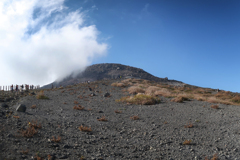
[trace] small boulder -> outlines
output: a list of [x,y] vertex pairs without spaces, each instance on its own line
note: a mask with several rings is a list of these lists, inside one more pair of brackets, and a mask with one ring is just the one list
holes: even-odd
[[8,108],[9,106],[6,104],[4,103],[0,105],[2,106],[0,107],[4,108]]
[[16,111],[21,112],[25,112],[26,110],[26,106],[23,104],[19,104],[16,109]]
[[104,94],[103,97],[110,97],[110,92],[109,94],[108,92]]
[[10,97],[6,98],[5,97],[5,102],[8,102],[14,99]]
[[90,96],[92,97],[97,95],[95,93],[91,93]]

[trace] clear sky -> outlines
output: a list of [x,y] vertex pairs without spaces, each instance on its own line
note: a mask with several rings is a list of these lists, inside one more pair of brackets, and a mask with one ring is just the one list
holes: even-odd
[[240,59],[240,0],[40,0],[33,0],[31,4],[28,0],[3,0],[0,4],[0,55],[1,60],[0,66],[6,76],[1,76],[0,80],[0,84],[13,83],[37,83],[42,85],[48,83],[73,71],[82,70],[85,66],[98,63],[118,63],[135,67],[140,68],[158,77],[166,77],[184,82],[193,85],[204,87],[217,88],[236,92],[240,92],[240,63],[237,63]]

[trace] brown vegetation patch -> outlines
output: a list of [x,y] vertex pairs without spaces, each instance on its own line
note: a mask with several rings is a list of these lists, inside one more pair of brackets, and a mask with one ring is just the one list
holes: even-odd
[[171,100],[172,102],[176,102],[181,103],[185,101],[189,101],[189,98],[184,96],[178,96],[176,97]]
[[193,140],[185,140],[183,143],[183,145],[190,145],[192,141]]
[[74,106],[73,109],[80,110],[85,110],[83,109],[85,108],[80,105],[76,106]]
[[[218,160],[218,157],[216,152],[210,160]],[[209,160],[208,157],[204,157],[206,158],[203,160]]]
[[26,151],[22,150],[21,152],[22,154],[27,155],[29,151],[30,150],[24,150]]
[[36,105],[32,105],[31,108],[34,109],[36,108]]
[[17,131],[22,134],[22,136],[29,138],[34,136],[33,135],[37,134],[39,128],[40,129],[41,128],[41,124],[38,125],[36,120],[36,122],[32,121],[32,124],[30,121],[28,124],[28,128],[25,130],[21,129],[20,131]]
[[144,93],[145,93],[145,90],[137,86],[132,86],[128,88],[128,92],[131,94]]
[[76,101],[74,101],[74,104],[78,104],[78,102]]
[[87,132],[91,132],[92,131],[91,127],[86,127],[85,125],[85,127],[81,125],[79,128],[80,131]]
[[130,118],[130,119],[135,120],[139,120],[139,117],[137,116],[133,116],[131,117]]
[[120,87],[126,87],[127,85],[128,84],[117,82],[116,83],[112,83],[111,86]]
[[230,100],[233,102],[239,104],[240,102],[240,96],[238,95],[237,95]]
[[130,104],[146,105],[152,105],[160,103],[160,98],[153,96],[141,94],[137,94],[139,95],[135,95],[130,97],[129,96],[127,97],[123,97],[120,99],[115,101],[120,102],[126,102]]
[[105,117],[104,115],[102,118],[96,119],[99,121],[108,121]]
[[114,112],[117,113],[122,113],[122,111],[115,110]]
[[19,119],[21,117],[17,116],[13,116],[13,118]]
[[50,140],[57,143],[61,141],[61,136],[60,138],[59,134],[57,139],[53,136],[51,137],[54,137]]
[[50,99],[48,97],[44,95],[44,91],[42,89],[39,93],[38,91],[36,98],[37,96],[37,99]]
[[192,128],[193,126],[193,124],[191,123],[188,124],[183,126],[186,128]]
[[155,86],[150,86],[145,90],[145,94],[150,95],[154,95],[155,92],[159,90],[160,90],[160,88]]
[[214,109],[219,109],[219,106],[217,105],[211,105],[210,107]]

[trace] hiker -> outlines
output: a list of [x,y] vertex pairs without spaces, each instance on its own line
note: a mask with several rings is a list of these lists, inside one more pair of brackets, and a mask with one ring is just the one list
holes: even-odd
[[16,92],[18,92],[18,85],[16,85]]
[[52,85],[52,90],[53,88],[53,83]]
[[12,93],[14,89],[12,88],[14,87],[12,83],[11,87],[11,91]]
[[23,87],[21,85],[20,87],[20,93],[24,92],[23,91]]
[[22,86],[22,90],[24,90],[24,85],[22,84],[21,88]]
[[13,83],[11,86],[11,92],[13,92]]

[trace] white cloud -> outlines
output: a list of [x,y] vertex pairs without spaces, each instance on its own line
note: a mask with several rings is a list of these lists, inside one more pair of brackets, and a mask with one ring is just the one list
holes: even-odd
[[62,78],[75,71],[83,70],[86,66],[91,64],[92,60],[97,57],[106,55],[108,46],[104,43],[100,43],[97,41],[99,32],[94,25],[90,26],[84,26],[84,16],[80,11],[68,12],[67,6],[64,6],[64,0],[1,0],[0,5],[0,62],[1,72],[0,85],[19,84],[24,84],[28,83],[33,84],[44,84],[49,83],[58,78]]

